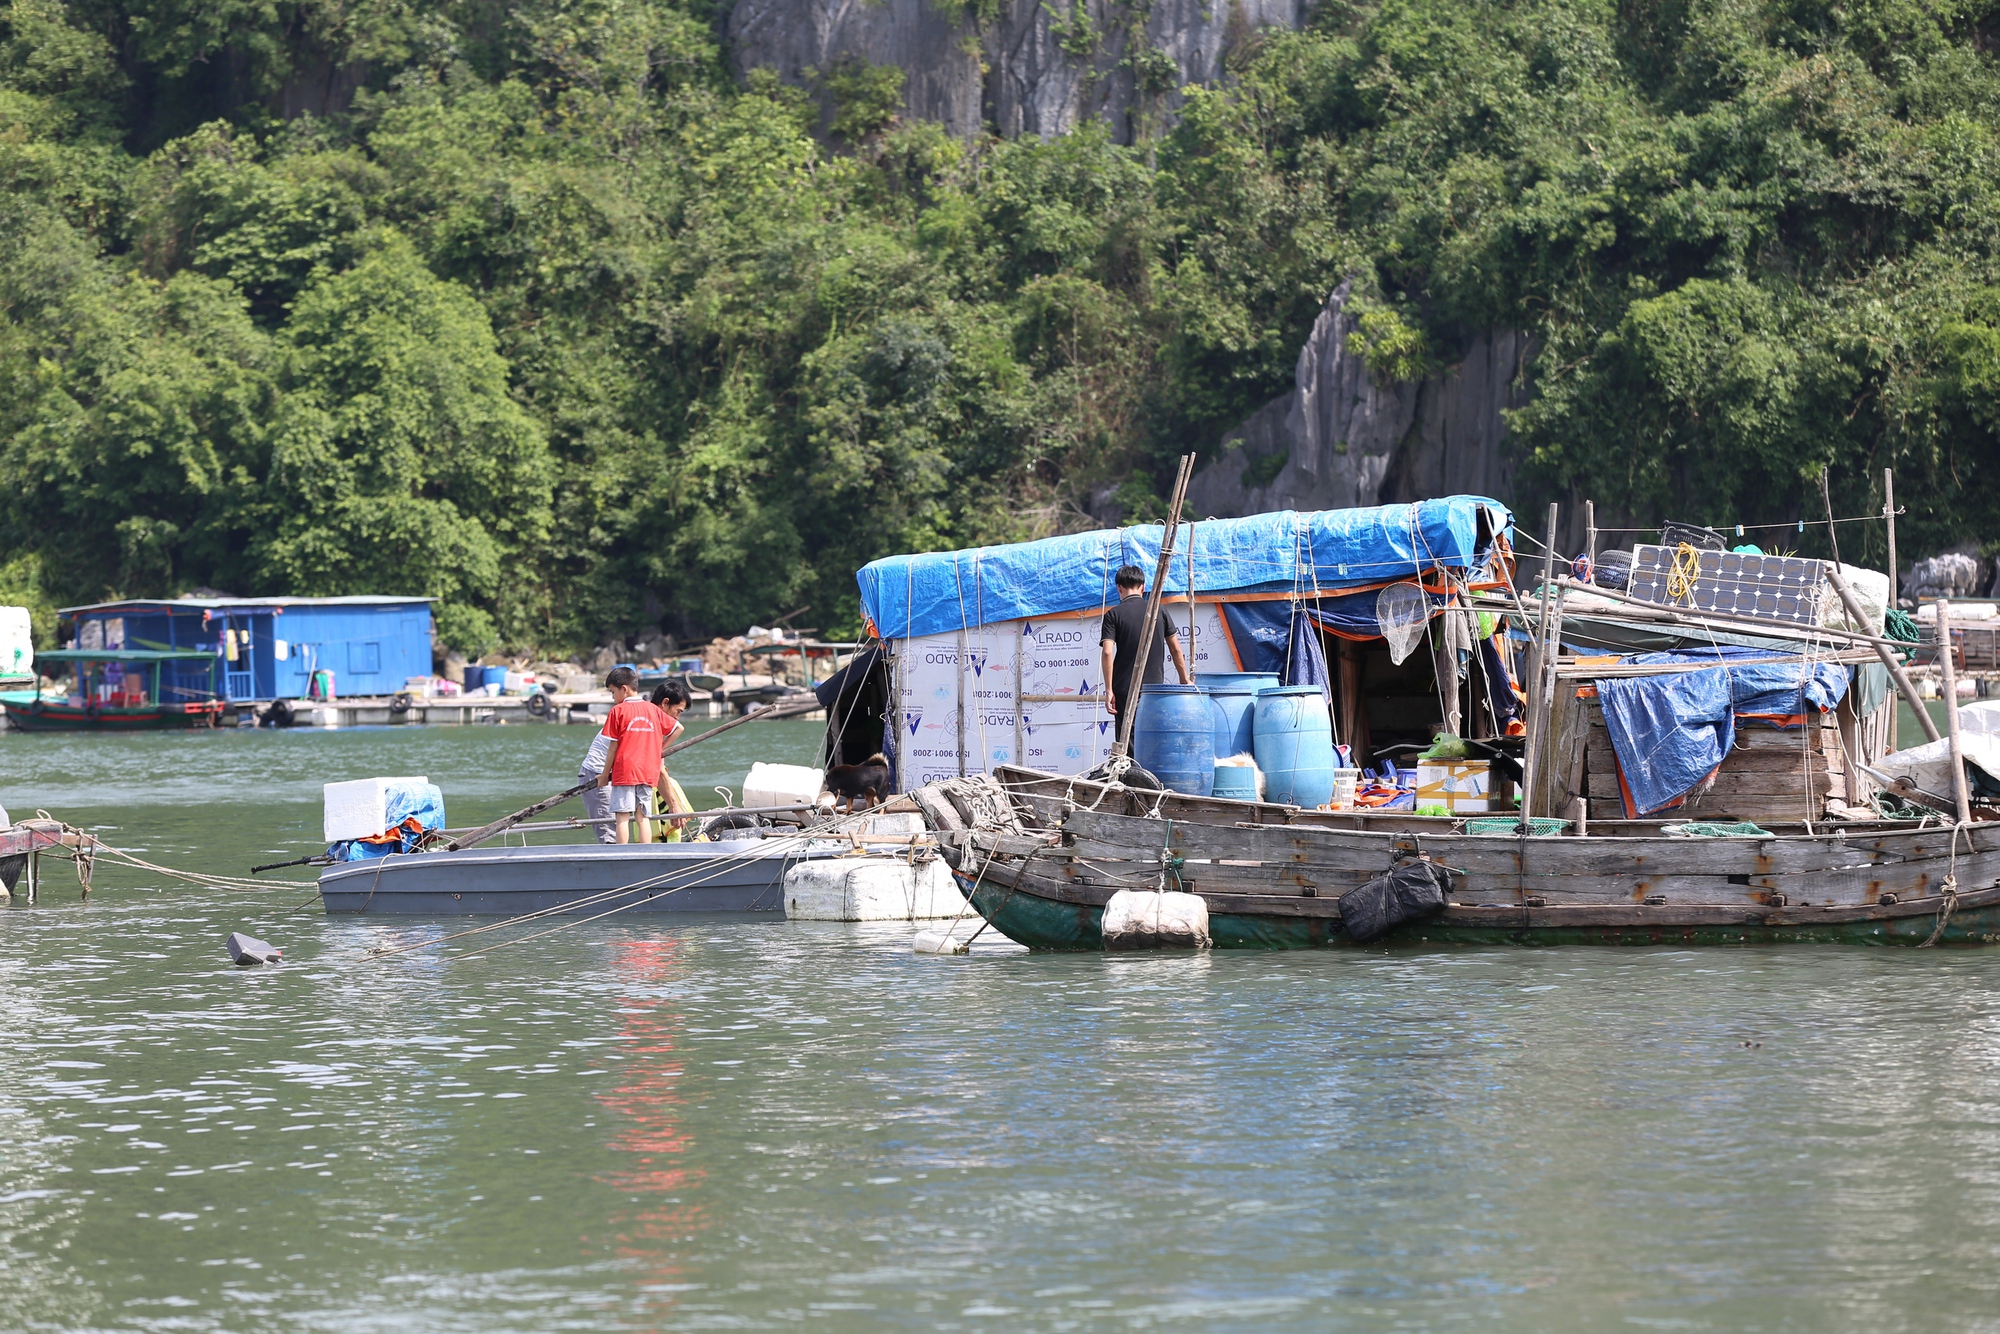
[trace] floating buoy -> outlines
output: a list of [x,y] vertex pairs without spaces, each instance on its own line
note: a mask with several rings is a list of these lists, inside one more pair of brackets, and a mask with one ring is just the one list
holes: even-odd
[[1206,902],[1199,895],[1181,892],[1118,890],[1107,903],[1101,919],[1101,933],[1105,950],[1125,950],[1155,948],[1208,948],[1211,944]]
[[268,943],[241,933],[231,933],[226,940],[226,946],[234,962],[241,967],[280,962],[283,952]]

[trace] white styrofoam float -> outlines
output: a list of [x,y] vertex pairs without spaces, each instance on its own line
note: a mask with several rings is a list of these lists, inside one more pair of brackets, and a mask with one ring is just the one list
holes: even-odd
[[1106,950],[1156,948],[1207,948],[1211,943],[1206,902],[1199,895],[1182,892],[1119,890],[1108,900],[1101,919],[1101,932]]
[[902,858],[881,854],[802,861],[786,873],[782,892],[788,920],[835,921],[913,921],[955,917],[964,907],[964,899],[953,883],[949,868],[937,857],[913,865]]
[[328,843],[378,836],[389,828],[388,809],[393,789],[404,784],[429,784],[427,777],[380,777],[323,784],[323,836]]
[[754,762],[744,782],[740,805],[753,808],[794,805],[811,806],[817,801],[823,782],[822,770],[805,766]]

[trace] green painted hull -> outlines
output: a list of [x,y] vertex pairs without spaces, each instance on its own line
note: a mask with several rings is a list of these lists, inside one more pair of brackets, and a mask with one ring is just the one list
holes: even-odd
[[24,732],[65,731],[173,731],[216,727],[223,707],[219,701],[190,705],[152,705],[137,707],[101,707],[95,711],[43,701],[38,708],[31,697],[23,699],[0,699],[0,709],[4,709],[9,725]]
[[[1935,913],[1892,918],[1805,924],[1682,926],[1675,925],[1598,927],[1523,924],[1515,914],[1500,909],[1483,912],[1515,920],[1489,925],[1458,920],[1460,913],[1406,925],[1370,947],[1400,945],[1610,945],[1675,946],[1798,943],[1921,946],[1938,926]],[[978,912],[1006,937],[1034,950],[1102,951],[1101,906],[1048,899],[1027,891],[955,874],[956,883]],[[1334,946],[1359,947],[1341,932],[1337,919],[1269,917],[1211,911],[1208,930],[1217,949],[1301,949]],[[2000,944],[2000,903],[1953,911],[1938,944]]]

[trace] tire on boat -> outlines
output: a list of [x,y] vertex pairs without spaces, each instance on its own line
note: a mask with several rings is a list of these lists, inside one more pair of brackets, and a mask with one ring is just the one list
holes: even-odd
[[265,711],[262,721],[274,727],[287,728],[293,726],[296,721],[295,711],[289,701],[282,699],[273,701]]
[[525,705],[526,711],[531,715],[537,718],[546,718],[551,710],[551,701],[546,693],[538,691],[527,696]]
[[388,706],[391,713],[400,715],[408,712],[413,705],[413,698],[409,692],[398,692],[392,696]]

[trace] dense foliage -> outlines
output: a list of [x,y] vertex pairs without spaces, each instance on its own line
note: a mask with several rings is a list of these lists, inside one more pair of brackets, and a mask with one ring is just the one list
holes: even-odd
[[451,643],[579,646],[614,628],[727,629],[806,606],[806,623],[852,629],[854,567],[887,552],[1024,537],[1090,522],[1085,510],[1151,514],[1164,465],[1279,392],[1326,290],[1353,273],[1364,311],[1358,341],[1378,375],[1421,375],[1449,364],[1468,330],[1503,324],[1535,335],[1531,404],[1514,422],[1526,492],[1594,497],[1608,514],[1759,521],[1816,514],[1818,469],[1830,464],[1839,509],[1868,509],[1885,463],[1901,478],[1906,551],[2000,532],[2000,276],[1994,256],[2000,89],[1989,0],[1515,0],[1322,0],[1307,31],[1244,36],[1222,87],[1191,91],[1177,128],[1128,149],[1091,127],[1051,142],[965,144],[895,116],[900,72],[843,64],[806,92],[730,77],[704,0],[370,0],[8,0],[0,16],[0,597],[50,601],[181,592],[431,592]]

